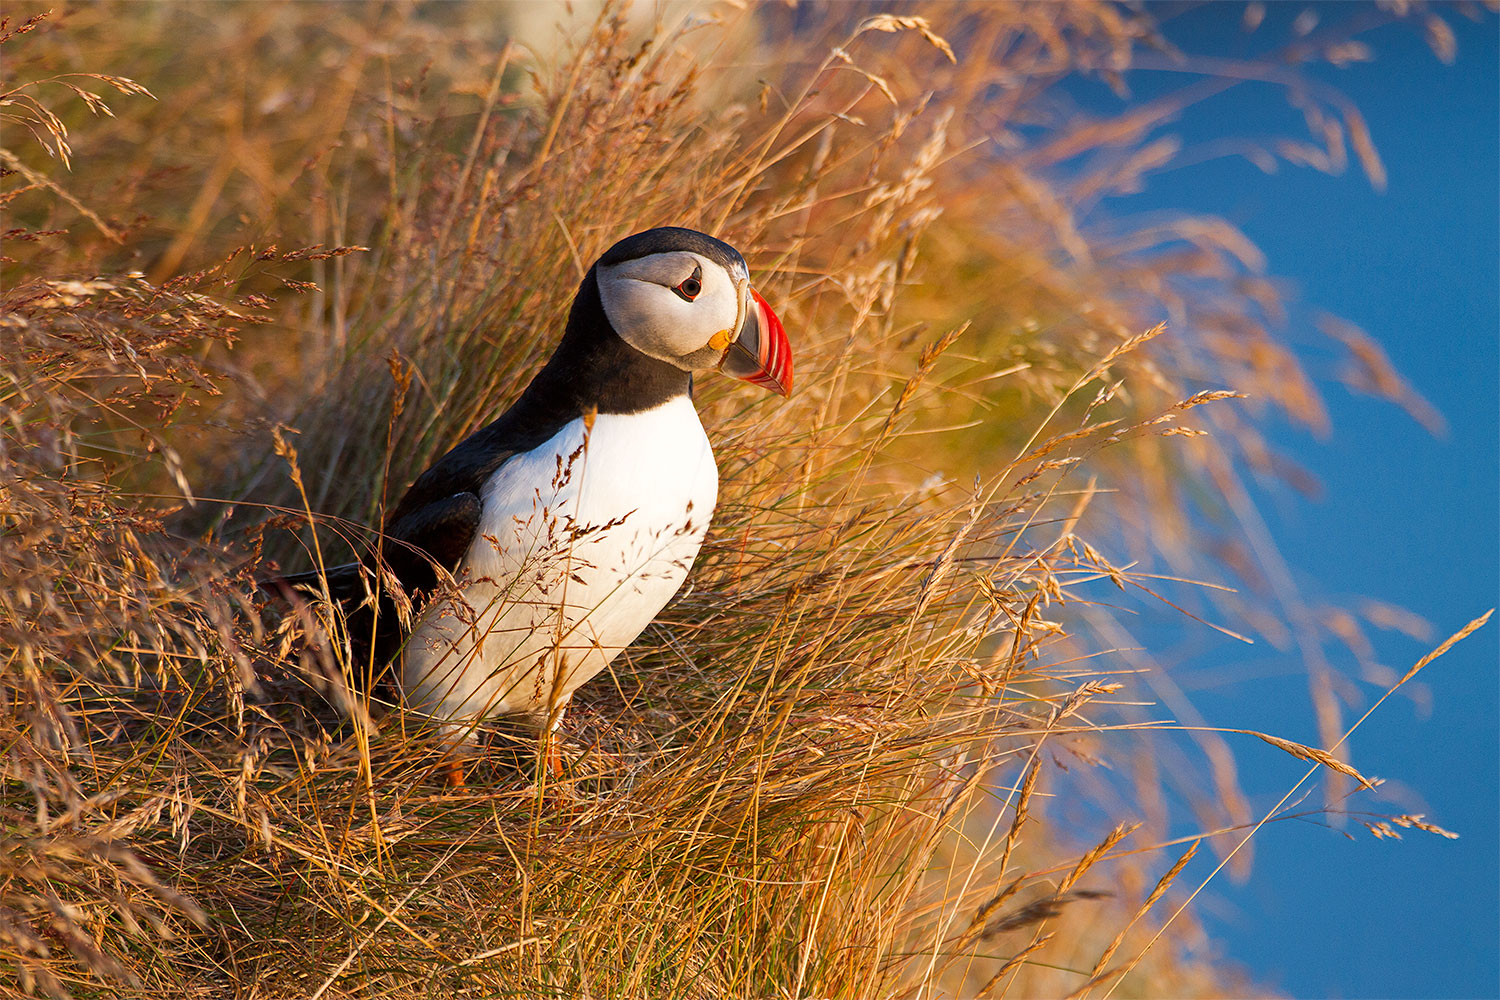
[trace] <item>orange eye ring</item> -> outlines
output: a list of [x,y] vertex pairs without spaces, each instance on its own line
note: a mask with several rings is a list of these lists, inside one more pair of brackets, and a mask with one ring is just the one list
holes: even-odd
[[689,302],[693,301],[702,292],[701,266],[695,268],[692,274],[672,289],[681,299]]

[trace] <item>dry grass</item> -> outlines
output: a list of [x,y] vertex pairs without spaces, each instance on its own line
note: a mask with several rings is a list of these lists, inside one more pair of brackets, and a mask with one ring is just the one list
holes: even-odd
[[[1152,126],[1225,78],[1100,122],[1058,112],[1054,84],[1075,72],[1117,75],[1158,42],[1150,20],[1107,3],[932,7],[924,20],[833,9],[718,9],[713,19],[634,24],[609,7],[554,57],[507,42],[496,6],[86,6],[7,39],[0,112],[33,121],[38,142],[7,126],[7,228],[0,398],[0,534],[5,850],[0,859],[0,950],[26,991],[59,996],[652,996],[1207,995],[1250,988],[1213,961],[1179,885],[1203,837],[1227,861],[1244,859],[1257,822],[1235,784],[1228,732],[1199,725],[1103,601],[1147,600],[1187,574],[1249,588],[1172,587],[1191,613],[1301,645],[1323,716],[1317,748],[1251,732],[1331,773],[1366,780],[1337,754],[1345,730],[1320,645],[1331,631],[1358,648],[1361,624],[1347,613],[1320,621],[1258,538],[1241,477],[1285,472],[1255,428],[1272,408],[1315,427],[1323,419],[1313,385],[1272,330],[1277,304],[1251,246],[1214,219],[1090,231],[1090,207],[1176,155]],[[580,693],[567,732],[575,806],[559,810],[513,769],[491,761],[456,795],[431,780],[433,741],[386,707],[346,699],[347,658],[310,619],[262,617],[252,579],[313,554],[336,563],[414,472],[506,403],[549,350],[583,265],[620,235],[665,222],[699,227],[741,247],[797,348],[799,396],[785,405],[704,380],[699,401],[725,479],[715,525],[686,589],[616,668]],[[1315,93],[1307,142],[1281,152],[1336,168],[1350,146],[1380,176],[1355,111]],[[1080,848],[1046,800],[1094,788],[1120,825]],[[82,121],[99,103],[52,79],[80,70],[125,74],[113,121]],[[1419,406],[1357,332],[1337,328],[1369,387]],[[1208,761],[1176,763],[1155,698],[1162,697]],[[1167,843],[1173,795],[1197,810],[1200,835]],[[1303,39],[1306,57],[1351,58],[1347,36]],[[1101,759],[1132,775],[1132,785],[1095,781]]]

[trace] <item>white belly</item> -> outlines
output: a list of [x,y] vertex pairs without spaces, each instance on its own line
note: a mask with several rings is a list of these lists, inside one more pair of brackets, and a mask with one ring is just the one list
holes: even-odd
[[401,659],[402,688],[411,707],[451,723],[494,715],[523,714],[539,726],[556,721],[574,690],[599,672],[646,627],[680,587],[698,551],[716,503],[718,478],[712,451],[690,400],[685,395],[641,414],[597,416],[587,435],[582,420],[573,421],[539,449],[508,460],[483,489],[481,528],[456,574],[463,598],[436,601],[422,612]]

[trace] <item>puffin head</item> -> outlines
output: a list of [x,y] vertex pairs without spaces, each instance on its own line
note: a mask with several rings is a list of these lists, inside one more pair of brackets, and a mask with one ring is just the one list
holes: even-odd
[[782,323],[750,282],[748,267],[739,252],[729,245],[695,230],[665,226],[630,236],[611,247],[594,265],[604,315],[618,336],[641,353],[689,372],[715,369],[786,396],[792,388],[792,362],[790,346]]

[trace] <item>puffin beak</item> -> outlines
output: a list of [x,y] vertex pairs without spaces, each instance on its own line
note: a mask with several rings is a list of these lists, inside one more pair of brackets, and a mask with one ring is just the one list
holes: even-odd
[[738,337],[727,346],[719,364],[719,370],[729,375],[760,386],[783,396],[789,396],[792,386],[792,355],[788,339],[782,323],[762,297],[751,286],[745,315]]

